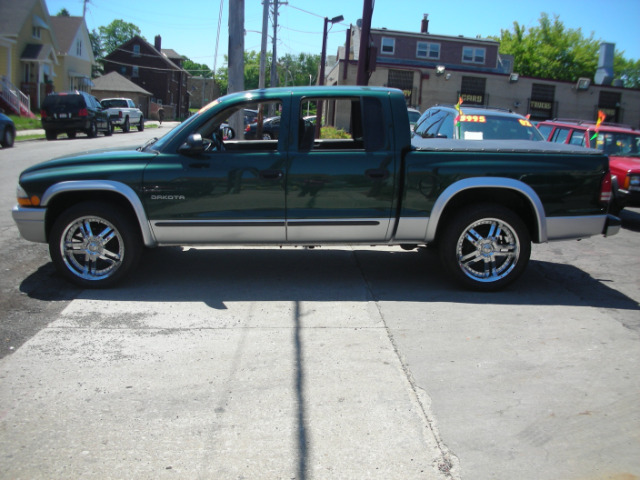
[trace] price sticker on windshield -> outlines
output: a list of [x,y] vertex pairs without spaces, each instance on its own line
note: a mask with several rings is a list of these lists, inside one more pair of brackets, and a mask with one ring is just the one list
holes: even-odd
[[461,115],[460,120],[461,122],[482,123],[486,123],[486,117],[482,115]]
[[532,125],[530,121],[525,119],[519,119],[519,123],[523,126],[528,127],[532,127]]

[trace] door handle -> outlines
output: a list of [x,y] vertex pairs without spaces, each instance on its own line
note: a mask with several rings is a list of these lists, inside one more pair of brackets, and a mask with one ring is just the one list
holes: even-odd
[[389,177],[389,171],[386,169],[369,169],[365,171],[365,175],[370,178],[372,179],[379,180],[383,180]]
[[259,172],[259,176],[261,179],[270,180],[274,180],[282,178],[283,174],[282,170],[272,170],[268,169],[266,170],[262,170]]

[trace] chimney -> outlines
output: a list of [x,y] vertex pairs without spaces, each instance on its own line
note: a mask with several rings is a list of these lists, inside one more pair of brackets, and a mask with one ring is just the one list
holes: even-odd
[[160,35],[156,35],[154,39],[154,45],[155,49],[161,52],[161,37]]
[[611,43],[601,43],[598,65],[593,82],[598,85],[611,85],[614,77],[613,69],[615,48],[615,44]]
[[426,34],[430,33],[428,31],[429,22],[428,19],[428,14],[423,14],[423,18],[421,24],[421,33]]

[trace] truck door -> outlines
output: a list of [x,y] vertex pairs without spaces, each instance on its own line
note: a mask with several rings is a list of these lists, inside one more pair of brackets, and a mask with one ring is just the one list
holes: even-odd
[[[200,134],[204,142],[204,151],[196,155],[176,153],[159,155],[145,170],[144,183],[144,199],[154,234],[160,243],[186,244],[190,243],[227,244],[283,243],[285,239],[285,215],[286,129],[274,133],[275,138],[263,140],[261,135],[256,135],[256,123],[244,125],[243,105],[235,105],[232,109],[218,113],[194,132]],[[273,102],[271,111],[277,116],[283,111],[281,102]],[[266,123],[269,103],[265,102],[263,115],[259,129]],[[236,128],[232,130],[229,126],[235,123]],[[256,108],[252,102],[247,108]],[[282,119],[282,124],[288,124],[286,119]]]
[[[287,214],[287,242],[381,242],[389,239],[393,204],[396,166],[392,143],[388,137],[390,115],[388,102],[374,97],[340,97],[331,99],[304,98],[299,105],[296,142],[290,141],[291,145],[286,193]],[[318,121],[322,121],[322,128],[316,127]]]

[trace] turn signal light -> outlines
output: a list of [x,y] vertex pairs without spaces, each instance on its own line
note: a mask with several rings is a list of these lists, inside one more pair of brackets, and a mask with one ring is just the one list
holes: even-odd
[[18,198],[17,200],[19,205],[21,206],[25,206],[36,207],[40,205],[40,198],[34,195],[35,196],[24,198]]
[[22,187],[18,185],[16,193],[18,203],[20,206],[35,207],[39,206],[41,199],[36,195],[29,196]]

